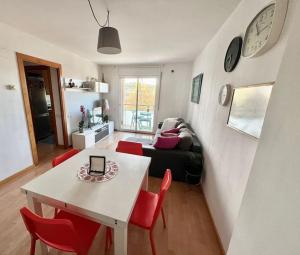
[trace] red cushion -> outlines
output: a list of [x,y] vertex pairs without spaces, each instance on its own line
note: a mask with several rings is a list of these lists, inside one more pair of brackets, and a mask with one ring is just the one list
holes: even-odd
[[161,133],[162,136],[167,137],[175,137],[179,136],[179,134],[171,133],[163,133],[165,132]]
[[171,149],[175,148],[178,143],[179,143],[180,139],[178,136],[174,137],[160,137],[160,135],[157,139],[156,143],[154,145],[155,148],[162,149]]
[[171,133],[178,134],[180,129],[181,128],[174,128],[172,129],[163,131],[162,134],[165,133]]

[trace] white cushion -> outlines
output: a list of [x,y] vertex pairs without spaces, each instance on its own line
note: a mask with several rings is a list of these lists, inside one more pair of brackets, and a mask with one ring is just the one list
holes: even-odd
[[161,128],[161,132],[166,131],[164,130],[169,130],[175,128],[176,122],[177,124],[178,120],[177,118],[168,118],[164,120]]

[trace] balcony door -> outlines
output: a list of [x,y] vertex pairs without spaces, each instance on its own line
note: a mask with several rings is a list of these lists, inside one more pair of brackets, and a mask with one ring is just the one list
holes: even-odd
[[158,86],[159,77],[129,77],[127,78],[121,78],[121,120],[121,130],[128,131],[147,133],[152,133],[156,124],[156,120],[158,91],[159,91]]

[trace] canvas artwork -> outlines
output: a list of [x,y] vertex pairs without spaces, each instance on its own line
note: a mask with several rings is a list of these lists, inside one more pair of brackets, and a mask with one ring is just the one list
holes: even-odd
[[269,100],[273,86],[270,84],[263,84],[259,86],[255,86],[236,88],[234,91],[231,107],[227,124],[230,127],[259,139],[261,132]]
[[203,73],[201,74],[200,74],[194,78],[193,79],[192,88],[191,101],[195,103],[199,104],[201,91],[203,77]]

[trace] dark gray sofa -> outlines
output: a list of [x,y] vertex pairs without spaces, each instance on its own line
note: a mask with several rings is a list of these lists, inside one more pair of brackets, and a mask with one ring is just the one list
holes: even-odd
[[[152,157],[149,173],[150,176],[159,177],[163,177],[164,173],[166,169],[171,169],[173,179],[177,181],[186,181],[192,183],[198,183],[201,177],[203,165],[202,147],[199,140],[195,134],[192,135],[193,144],[188,151],[184,151],[177,148],[171,150],[167,150],[157,149],[150,145],[143,145],[143,150],[144,156]],[[193,132],[192,127],[188,124],[186,124],[188,128]]]

